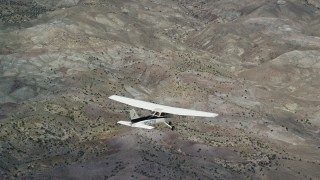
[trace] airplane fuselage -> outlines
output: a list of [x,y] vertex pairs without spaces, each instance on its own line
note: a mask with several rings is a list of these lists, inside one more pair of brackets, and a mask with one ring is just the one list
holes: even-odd
[[173,126],[171,126],[171,122],[170,121],[168,125],[168,123],[165,121],[171,119],[172,116],[168,114],[160,115],[155,113],[147,116],[135,118],[130,121],[120,121],[117,123],[133,127],[147,128],[146,129],[150,128],[150,129],[154,127],[150,126],[156,124],[160,123],[164,123],[165,124],[172,129],[173,129]]
[[150,125],[161,123],[163,123],[165,124],[172,129],[175,127],[171,126],[171,122],[167,123],[166,120],[171,119],[172,115],[170,114],[157,112],[153,112],[153,113],[147,116],[139,117],[135,111],[134,109],[130,111],[131,120],[129,121],[118,121],[117,123],[128,126],[135,127],[143,128],[147,129],[151,129],[154,127]]
[[145,109],[152,111],[153,113],[147,116],[141,117],[140,118],[134,110],[130,110],[131,121],[119,121],[116,123],[120,124],[133,127],[136,127],[148,129],[153,129],[154,127],[150,125],[152,124],[163,123],[165,124],[173,130],[176,128],[172,125],[170,121],[167,124],[166,120],[172,117],[172,115],[195,116],[202,117],[215,117],[219,114],[207,112],[188,109],[174,107],[162,105],[134,99],[115,95],[113,95],[108,98],[128,105]]
[[164,120],[170,118],[168,117],[162,116],[148,115],[150,116],[141,117],[134,119],[131,120],[132,124],[136,123],[143,122],[146,124],[154,124],[164,122],[166,121]]

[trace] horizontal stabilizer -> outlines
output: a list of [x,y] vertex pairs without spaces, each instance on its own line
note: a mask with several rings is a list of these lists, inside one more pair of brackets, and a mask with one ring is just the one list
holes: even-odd
[[131,126],[134,127],[135,127],[147,129],[152,129],[155,127],[147,125],[143,123],[135,123]]
[[141,122],[139,123],[133,123],[129,121],[119,121],[116,123],[128,126],[133,127],[148,129],[152,129],[155,127],[147,125]]
[[116,123],[128,126],[132,126],[132,123],[129,121],[119,121]]

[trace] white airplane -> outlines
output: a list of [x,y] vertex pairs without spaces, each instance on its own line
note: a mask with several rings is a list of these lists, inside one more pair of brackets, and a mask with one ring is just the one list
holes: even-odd
[[130,110],[131,121],[118,121],[117,123],[128,126],[149,129],[153,129],[154,127],[149,125],[160,123],[164,123],[165,124],[173,130],[176,128],[172,125],[170,121],[167,124],[166,119],[170,119],[173,115],[192,116],[205,117],[215,117],[219,114],[200,111],[193,110],[174,107],[166,106],[158,104],[143,101],[129,98],[115,95],[113,95],[109,97],[109,98],[116,101],[132,106],[153,111],[150,115],[142,117],[139,117],[134,109]]

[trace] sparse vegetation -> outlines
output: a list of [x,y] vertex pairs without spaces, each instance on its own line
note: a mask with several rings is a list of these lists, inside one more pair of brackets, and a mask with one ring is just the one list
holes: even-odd
[[[319,115],[319,73],[318,69],[320,40],[315,37],[319,35],[319,13],[312,7],[297,1],[265,1],[250,0],[246,3],[235,1],[231,4],[223,1],[168,1],[109,1],[105,0],[75,1],[60,0],[44,1],[5,1],[0,4],[0,129],[0,179],[28,179],[67,178],[72,173],[72,178],[103,179],[130,177],[134,179],[273,179],[273,173],[286,174],[307,179],[316,179],[319,166],[319,139],[317,119]],[[174,123],[177,128],[173,132],[160,124],[154,131],[131,129],[115,124],[119,120],[126,119],[129,107],[108,101],[108,96],[113,94],[122,95],[174,106],[218,112],[218,118],[175,117]],[[142,110],[138,114],[149,113]]]

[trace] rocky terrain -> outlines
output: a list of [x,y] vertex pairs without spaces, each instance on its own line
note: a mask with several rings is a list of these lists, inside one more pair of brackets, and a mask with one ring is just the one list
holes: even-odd
[[[285,179],[320,179],[320,172],[320,8],[318,0],[195,0],[39,0],[0,0],[0,179]],[[108,96],[114,94],[174,106],[218,113],[218,118],[176,117],[172,120],[177,129],[173,132],[164,125],[157,125],[154,130],[130,128],[116,124],[117,120],[128,120],[130,107],[110,100]],[[148,114],[145,110],[136,109],[139,114]]]

